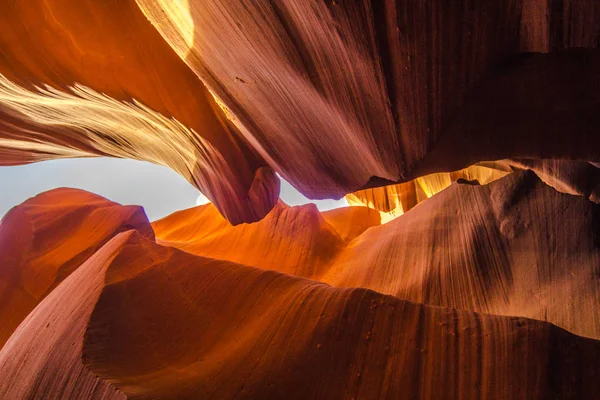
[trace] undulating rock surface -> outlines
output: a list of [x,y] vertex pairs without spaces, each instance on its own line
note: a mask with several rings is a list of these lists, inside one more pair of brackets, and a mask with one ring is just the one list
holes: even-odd
[[202,1],[198,0],[135,0],[167,42],[237,118],[240,129],[276,171],[308,196],[342,195],[374,182],[407,180],[429,173],[454,171],[479,162],[513,158],[597,160],[600,94],[599,64],[600,7],[595,0],[549,1],[491,0],[427,0],[414,3],[394,0],[370,1],[339,0],[254,1],[237,7],[229,0]]
[[279,190],[278,178],[230,123],[205,86],[165,42],[149,22],[133,0],[114,1],[76,0],[21,0],[2,3],[0,13],[0,165],[11,165],[55,158],[106,155],[144,160],[169,166],[203,191],[232,222],[254,221],[263,217],[276,202]]
[[4,398],[68,398],[137,399],[260,398],[473,398],[591,398],[600,394],[600,342],[578,337],[546,323],[514,317],[500,317],[417,304],[364,289],[336,289],[322,283],[219,260],[200,257],[156,244],[134,231],[119,234],[55,288],[23,322],[0,352],[0,395]]
[[365,189],[346,195],[346,199],[350,205],[363,205],[378,210],[390,219],[396,218],[426,199],[450,186],[454,182],[460,180],[472,181],[478,184],[487,184],[504,176],[512,171],[511,167],[503,163],[494,163],[489,166],[474,165],[462,170],[446,173],[439,173],[423,176],[408,182]]
[[[60,158],[107,156],[144,160],[170,167],[198,188],[212,203],[175,213],[151,224],[140,206],[124,206],[80,190],[62,188],[43,193],[13,208],[0,221],[0,400],[255,399],[600,399],[600,3],[596,0],[380,0],[13,0],[0,3],[0,167]],[[320,213],[315,205],[289,206],[279,200],[279,174],[310,199],[346,197],[351,206]]]
[[[277,207],[263,221],[248,225],[230,226],[211,204],[179,212],[153,223],[158,241],[198,255],[228,260],[322,281],[339,287],[363,287],[412,301],[485,313],[522,316],[549,321],[574,333],[600,339],[600,317],[596,311],[600,301],[600,206],[582,197],[560,193],[545,184],[532,171],[519,171],[485,186],[456,183],[391,222],[370,228],[350,240],[339,237],[327,222],[327,211],[320,215],[313,205],[287,208]],[[361,206],[335,210],[338,214],[370,209]]]
[[0,224],[0,348],[20,323],[44,297],[48,295],[62,280],[76,269],[116,234],[132,229],[152,240],[155,236],[142,208],[135,206],[125,207],[88,192],[65,188],[44,193],[28,200],[8,212]]
[[346,199],[350,205],[363,205],[380,211],[387,220],[393,219],[414,207],[415,205],[450,186],[454,182],[460,180],[480,184],[487,184],[517,170],[524,170],[531,169],[546,183],[561,192],[583,196],[596,203],[600,203],[600,169],[594,163],[579,161],[545,159],[541,160],[523,159],[507,159],[494,162],[486,162],[456,171],[426,175],[405,183],[395,184],[365,189],[346,195]]
[[[600,395],[600,340],[600,328],[596,308],[599,302],[598,205],[581,196],[564,194],[543,183],[532,171],[516,172],[485,186],[457,182],[389,223],[381,225],[377,211],[364,207],[348,207],[321,213],[312,205],[293,207],[280,203],[259,223],[231,226],[211,204],[176,213],[150,225],[139,208],[122,206],[77,189],[58,189],[38,196],[13,209],[1,223],[2,232],[21,232],[14,216],[26,212],[40,219],[20,241],[30,245],[12,246],[18,235],[1,235],[0,247],[12,249],[13,270],[50,270],[54,258],[72,266],[52,276],[50,288],[33,300],[7,291],[2,301],[25,307],[27,315],[0,351],[0,398],[164,399],[393,398],[594,398]],[[65,247],[57,250],[48,240],[42,249],[30,246],[54,225],[54,241]],[[39,280],[31,275],[20,278],[23,286]],[[44,264],[35,257],[40,251],[47,255]],[[3,313],[0,325],[15,317]]]
[[600,56],[600,7],[595,0],[550,1],[492,0],[428,0],[411,5],[400,1],[307,0],[281,1],[124,0],[120,1],[69,0],[21,0],[4,3],[0,15],[0,166],[57,158],[105,155],[146,160],[169,166],[198,187],[233,224],[260,220],[277,202],[278,172],[309,198],[341,197],[358,189],[408,181],[430,173],[456,171],[479,162],[516,158],[533,160],[548,159],[600,162],[599,142]]

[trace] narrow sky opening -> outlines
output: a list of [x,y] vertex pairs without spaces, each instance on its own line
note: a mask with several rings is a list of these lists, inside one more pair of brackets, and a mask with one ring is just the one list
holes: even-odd
[[[13,207],[42,192],[61,187],[77,188],[92,192],[124,205],[142,205],[151,221],[161,218],[176,211],[207,203],[208,199],[182,177],[169,168],[142,161],[103,157],[96,158],[70,159],[54,160],[19,166],[0,167],[0,218]],[[281,191],[281,198],[287,205],[299,205],[314,202],[321,211],[348,205],[345,199],[337,200],[323,200],[311,201],[301,194],[282,178]]]
[[289,205],[300,205],[310,203],[316,204],[318,209],[322,211],[349,206],[345,198],[338,200],[327,199],[325,200],[311,200],[307,198],[298,191],[289,183],[279,176],[281,182],[280,199],[285,203]]

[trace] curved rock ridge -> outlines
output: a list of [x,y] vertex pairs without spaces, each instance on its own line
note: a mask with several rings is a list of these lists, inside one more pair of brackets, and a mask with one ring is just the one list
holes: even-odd
[[475,165],[462,170],[449,173],[440,173],[427,175],[405,183],[365,189],[346,195],[346,199],[351,206],[360,205],[366,206],[382,212],[382,216],[387,215],[389,220],[396,218],[411,209],[419,203],[450,186],[454,182],[458,180],[476,181],[477,184],[487,184],[504,176],[513,171],[509,167],[499,163],[494,163],[491,167]]
[[135,231],[131,230],[112,239],[55,288],[27,317],[14,333],[0,352],[0,398],[11,399],[91,399],[124,400],[128,398],[104,381],[97,378],[83,363],[82,356],[83,342],[89,319],[105,284],[105,273],[110,264]]
[[[486,313],[521,316],[548,321],[577,334],[600,339],[600,320],[595,309],[600,302],[599,206],[582,197],[561,193],[546,185],[532,171],[518,171],[485,186],[455,183],[395,220],[382,225],[375,224],[348,242],[336,238],[313,206],[277,208],[262,221],[254,224],[232,227],[209,205],[182,211],[152,224],[159,242],[194,254],[238,262],[322,281],[338,287],[362,287],[416,302]],[[344,214],[355,207],[335,211]]]
[[321,280],[336,286],[361,286],[417,302],[495,314],[524,316],[549,321],[579,335],[600,338],[600,319],[596,310],[600,300],[600,258],[599,206],[582,197],[563,194],[542,183],[532,171],[515,173],[485,186],[454,184],[390,223],[370,229],[351,243]]
[[597,163],[592,163],[580,161],[556,160],[532,160],[515,159],[506,161],[503,163],[513,168],[524,169],[530,169],[536,173],[544,182],[561,192],[576,195],[583,196],[596,203],[600,203],[600,165]]
[[309,198],[340,196],[358,189],[375,180],[386,183],[404,181],[431,173],[458,170],[481,161],[518,157],[536,159],[546,158],[597,161],[600,156],[597,135],[600,78],[596,72],[599,66],[600,8],[595,0],[527,2],[523,1],[431,0],[410,4],[393,0],[360,2],[305,0],[277,2],[256,1],[237,8],[227,0],[207,1],[195,0],[136,0],[141,9],[168,43],[234,115],[241,132],[277,172]]
[[239,398],[275,399],[280,398],[459,398],[522,399],[555,397],[562,398],[593,398],[600,395],[600,342],[575,336],[549,324],[520,318],[494,316],[421,305],[362,289],[337,289],[321,283],[228,262],[200,257],[159,245],[130,230],[115,237],[57,287],[22,324],[0,352],[0,395],[4,398],[156,399]]
[[[144,160],[170,167],[202,191],[213,203],[178,212],[151,224],[140,206],[123,206],[88,192],[63,188],[37,195],[11,210],[0,222],[0,400],[127,399],[596,399],[600,398],[600,177],[600,7],[598,0],[424,0],[420,1],[290,0],[13,0],[0,5],[0,167],[64,157],[112,156]],[[291,208],[279,200],[279,174],[310,199],[346,197],[353,206],[321,213],[314,204]]]
[[[600,8],[595,0],[506,1],[430,0],[410,5],[394,0],[360,2],[311,0],[249,2],[242,7],[227,0],[125,0],[121,1],[65,0],[17,0],[2,5],[0,21],[0,166],[57,158],[105,155],[145,160],[169,166],[199,188],[232,224],[260,220],[277,204],[278,173],[309,198],[338,198],[361,189],[412,180],[429,174],[458,170],[482,161],[515,158],[532,160],[553,159],[600,162],[599,139],[600,65]],[[417,188],[409,188],[412,197],[419,197]]]
[[379,212],[365,207],[350,207],[320,213],[314,204],[290,207],[281,202],[262,220],[256,223],[233,226],[221,217],[213,205],[209,204],[177,212],[153,223],[153,228],[157,233],[158,243],[176,247],[187,252],[262,268],[276,269],[281,272],[317,280],[324,275],[337,254],[348,242],[368,228],[380,223]]
[[0,9],[0,45],[2,52],[0,59],[0,165],[10,165],[63,157],[76,157],[106,155],[144,160],[171,167],[203,192],[232,223],[259,220],[275,205],[279,191],[278,177],[237,132],[203,84],[163,40],[138,8],[134,0],[115,1],[71,0],[20,0],[3,4]]
[[365,189],[346,195],[346,199],[350,205],[357,205],[366,206],[380,211],[386,222],[401,215],[426,199],[450,186],[452,182],[460,180],[480,184],[487,184],[517,170],[532,170],[546,183],[561,192],[585,197],[596,203],[600,203],[600,169],[592,163],[580,161],[560,160],[547,160],[508,159],[494,162],[483,162],[458,171],[447,173],[439,173],[423,176],[409,182]]
[[324,220],[335,229],[342,240],[347,241],[351,240],[360,235],[372,226],[380,225],[382,221],[381,216],[371,208],[358,206],[344,207],[325,211],[320,213]]
[[134,229],[149,239],[154,240],[154,233],[142,208],[137,206],[123,206],[96,195],[76,189],[61,188],[40,194],[15,207],[6,214],[0,225],[0,349],[21,322],[34,308],[47,295],[63,280],[114,236],[121,232]]

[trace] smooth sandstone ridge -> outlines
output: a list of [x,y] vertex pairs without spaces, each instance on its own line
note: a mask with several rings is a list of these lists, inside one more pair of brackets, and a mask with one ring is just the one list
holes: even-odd
[[[82,261],[66,250],[46,253],[71,259],[75,267],[55,276],[51,291],[36,301],[0,351],[0,398],[88,399],[311,398],[481,398],[486,399],[597,398],[600,391],[600,337],[594,308],[598,303],[598,206],[584,197],[560,193],[529,172],[516,172],[485,186],[456,183],[391,222],[380,225],[379,212],[365,207],[351,207],[320,213],[312,206],[289,207],[281,203],[261,222],[231,226],[211,204],[176,213],[150,225],[144,217],[130,222],[131,209],[79,190],[60,189],[45,193],[13,209],[0,227],[17,232],[21,222],[13,217],[25,210],[50,222],[34,225],[33,238],[53,221],[76,230],[55,229],[55,242],[85,243],[87,259]],[[13,254],[21,260],[30,260],[31,247],[21,246]],[[18,292],[7,292],[3,302],[23,302]],[[99,212],[110,229],[102,229],[93,217]],[[39,270],[51,269],[48,256],[44,265],[32,258]],[[22,277],[24,287],[38,280],[34,275]],[[13,236],[3,235],[0,247],[5,248]],[[33,268],[23,261],[16,269]],[[569,232],[578,232],[578,237],[564,237]]]
[[[232,226],[221,217],[211,204],[178,212],[152,224],[158,243],[175,247],[194,254],[237,262],[321,281],[337,287],[362,287],[416,302],[492,314],[521,316],[548,321],[577,334],[600,339],[600,318],[596,311],[600,301],[600,229],[600,206],[582,197],[560,193],[544,183],[531,171],[518,171],[485,186],[456,183],[391,222],[382,225],[376,224],[355,237],[342,238],[328,221],[329,210],[320,214],[313,205],[294,207],[278,206],[263,220],[255,224]],[[365,206],[334,210],[338,213],[374,212]]]
[[[0,400],[349,399],[599,399],[600,391],[600,3],[596,0],[434,0],[412,1],[390,0],[13,0],[0,4],[0,167],[60,158],[108,156],[143,160],[170,167],[202,191],[212,203],[175,213],[151,224],[140,206],[124,206],[82,190],[61,188],[38,195],[13,208],[0,222]],[[279,174],[310,199],[345,197],[352,206],[320,213],[314,204],[290,207],[279,200]]]
[[96,195],[79,190],[63,188],[41,194],[26,201],[8,212],[0,225],[0,349],[20,323],[62,280],[76,269],[116,234],[135,228],[142,235],[153,240],[154,233],[142,208],[135,206],[122,206]]

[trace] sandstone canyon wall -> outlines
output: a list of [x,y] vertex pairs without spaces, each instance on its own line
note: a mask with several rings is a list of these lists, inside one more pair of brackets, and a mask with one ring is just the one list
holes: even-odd
[[62,1],[17,1],[3,5],[0,33],[0,109],[2,113],[0,164],[15,164],[61,157],[108,155],[146,160],[169,166],[198,187],[233,224],[260,220],[276,203],[278,188],[276,171],[309,198],[339,197],[359,189],[411,180],[425,174],[458,170],[479,162],[513,158],[599,161],[597,134],[600,79],[597,74],[600,9],[594,0],[552,1],[429,1],[413,4],[393,0],[360,2],[315,0],[238,2],[186,0]]
[[[13,248],[16,270],[47,272],[59,258],[75,266],[54,275],[50,292],[24,303],[26,307],[0,354],[0,394],[5,398],[354,398],[593,398],[600,393],[600,341],[596,309],[598,302],[598,206],[583,197],[559,193],[530,171],[513,173],[486,186],[456,183],[391,222],[380,225],[378,212],[364,207],[350,207],[322,213],[312,206],[289,207],[281,202],[262,222],[231,226],[211,204],[182,211],[150,225],[142,215],[131,221],[132,210],[82,191],[63,189],[47,192],[13,209],[0,225],[3,232],[20,232],[23,221],[13,216],[23,213],[45,217],[28,231],[22,247],[12,247],[13,235],[2,235],[0,249]],[[37,250],[30,245],[44,235],[44,228],[52,228],[55,243],[65,243],[63,250],[52,250],[51,243]],[[8,290],[2,304],[22,304],[23,294]],[[32,273],[21,276],[18,286],[29,287],[41,281]],[[353,221],[354,232],[348,232],[345,221]],[[2,313],[3,323],[16,317]],[[100,212],[103,223],[93,219]]]
[[[600,60],[600,3],[594,0],[423,0],[280,0],[17,0],[0,3],[0,167],[68,157],[112,156],[148,161],[172,168],[205,194],[212,202],[150,222],[140,206],[124,206],[82,190],[62,188],[40,194],[13,208],[0,222],[0,399],[600,399]],[[310,199],[346,197],[352,207],[320,212],[314,204],[292,207],[279,200],[279,174]]]

